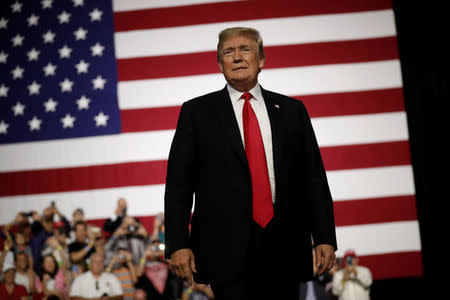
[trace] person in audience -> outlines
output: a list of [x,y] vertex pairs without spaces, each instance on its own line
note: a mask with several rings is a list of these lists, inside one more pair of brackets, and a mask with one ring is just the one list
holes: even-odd
[[148,299],[145,290],[141,289],[137,289],[133,297],[133,300],[146,300]]
[[164,233],[165,229],[164,228],[164,218],[162,213],[161,213],[156,216],[155,215],[154,221],[153,232],[151,236],[151,239],[152,241],[157,240],[162,241],[160,242],[164,243]]
[[105,299],[116,300],[123,299],[123,290],[120,281],[114,275],[104,271],[104,256],[98,252],[92,254],[91,259],[90,271],[84,273],[75,278],[70,291],[70,296],[72,300],[95,299],[103,299],[106,297]]
[[112,257],[106,269],[106,272],[112,272],[121,282],[125,300],[132,300],[135,290],[134,285],[137,281],[137,270],[135,266],[132,261],[132,256],[130,252],[125,249],[119,249],[117,253]]
[[103,228],[105,232],[112,234],[117,230],[122,223],[123,219],[127,216],[127,203],[125,199],[123,198],[119,198],[117,202],[117,206],[115,210],[114,214],[112,217],[105,221],[104,226]]
[[76,237],[75,236],[75,224],[81,221],[85,222],[84,211],[82,208],[77,208],[73,211],[72,215],[72,219],[70,223],[71,226],[69,231],[68,232],[68,244],[69,244],[75,241]]
[[24,286],[29,294],[33,294],[36,292],[35,285],[36,275],[32,267],[31,260],[29,256],[26,252],[15,252],[14,255],[14,261],[16,269],[15,280],[16,284]]
[[170,271],[167,263],[164,259],[164,247],[162,247],[160,241],[153,241],[146,249],[140,260],[138,272],[139,277],[135,288],[144,290],[148,298],[154,300],[170,300],[179,298],[183,289],[183,280]]
[[[70,258],[72,263],[77,263],[88,258],[100,247],[96,246],[96,240],[97,238],[101,239],[101,233],[92,231],[92,230],[88,232],[87,225],[84,221],[79,221],[74,225],[75,233],[75,241],[69,245],[69,252]],[[85,241],[88,240],[88,242]]]
[[128,216],[123,218],[123,220],[119,227],[117,228],[106,243],[105,246],[105,251],[108,253],[116,253],[120,249],[126,249],[131,252],[133,261],[133,263],[137,265],[145,249],[145,247],[148,237],[148,233],[144,226],[134,218]]
[[12,240],[13,244],[11,247],[11,251],[16,252],[24,252],[28,254],[31,260],[32,258],[32,252],[29,243],[31,235],[31,226],[27,218],[25,213],[22,212],[17,214],[14,220],[9,224],[3,226],[2,231],[3,235],[6,240]]
[[38,280],[36,282],[36,289],[41,299],[46,299],[44,298],[51,295],[55,295],[62,299],[67,299],[70,286],[70,280],[66,264],[62,260],[58,261],[52,254],[48,254],[43,258]]
[[210,287],[210,285],[204,284],[195,284],[193,285],[188,287],[184,289],[181,299],[182,300],[205,300],[214,299],[214,295]]
[[3,264],[2,269],[3,280],[0,283],[0,299],[26,300],[28,300],[29,295],[25,287],[21,285],[17,285],[15,282],[16,269],[14,265],[10,262]]
[[372,283],[372,276],[371,272],[368,268],[358,265],[359,259],[353,250],[347,250],[344,255],[343,262],[343,268],[335,273],[333,277],[332,293],[337,296],[339,300],[370,300],[370,287]]

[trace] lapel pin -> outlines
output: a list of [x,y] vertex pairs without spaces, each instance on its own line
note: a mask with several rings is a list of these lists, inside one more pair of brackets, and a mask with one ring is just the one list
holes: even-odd
[[275,104],[275,108],[279,108],[279,105],[277,104]]

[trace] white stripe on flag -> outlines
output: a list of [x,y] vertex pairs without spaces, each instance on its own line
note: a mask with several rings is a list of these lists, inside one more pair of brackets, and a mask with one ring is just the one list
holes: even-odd
[[[402,83],[400,65],[398,60],[388,60],[384,61],[358,63],[323,65],[318,66],[266,69],[261,72],[259,81],[264,88],[286,95],[291,96],[340,92],[360,91],[401,87]],[[121,109],[130,109],[156,107],[163,107],[180,105],[190,99],[225,87],[225,81],[222,74],[213,74],[201,75],[156,79],[140,80],[119,82],[118,91],[119,105]]]
[[127,11],[136,10],[157,8],[170,7],[191,5],[206,4],[213,3],[228,2],[243,1],[241,0],[181,0],[151,0],[153,1],[145,0],[113,0],[113,8],[114,12]]
[[115,33],[115,49],[117,58],[147,57],[152,56],[210,51],[216,51],[218,33],[225,28],[239,26],[251,27],[259,30],[264,40],[264,46],[297,44],[330,41],[339,41],[392,36],[396,35],[393,11],[389,9],[376,11],[293,17],[218,23],[202,25],[192,25],[188,26],[119,32]]
[[418,221],[405,221],[403,222],[396,222],[348,226],[337,227],[336,231],[339,248],[336,254],[338,256],[343,256],[344,252],[349,249],[354,249],[357,255],[370,255],[408,251],[420,251],[421,247]]
[[[167,159],[174,132],[174,130],[164,130],[160,131],[139,132],[105,136],[69,139],[63,140],[13,144],[0,147],[0,157],[8,157],[8,160],[4,160],[0,166],[0,172],[41,169],[84,166],[129,162],[160,160]],[[320,146],[330,146],[408,140],[405,112],[394,112],[381,114],[332,117],[327,117],[312,119],[313,126]]]

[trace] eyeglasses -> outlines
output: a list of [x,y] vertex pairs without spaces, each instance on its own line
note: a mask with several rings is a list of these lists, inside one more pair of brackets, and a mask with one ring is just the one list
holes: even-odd
[[96,290],[99,290],[99,283],[100,282],[96,281]]

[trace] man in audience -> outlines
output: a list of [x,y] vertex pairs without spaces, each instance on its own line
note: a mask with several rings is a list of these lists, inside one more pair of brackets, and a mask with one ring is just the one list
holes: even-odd
[[119,198],[117,203],[117,207],[116,208],[113,216],[107,220],[106,221],[104,225],[104,231],[111,233],[111,234],[115,232],[119,227],[122,223],[123,219],[126,217],[127,213],[127,203],[125,199],[123,198]]
[[27,253],[23,252],[16,252],[14,255],[14,261],[16,269],[15,280],[16,284],[24,286],[29,294],[35,293],[35,281],[36,275],[30,263],[30,258]]
[[21,285],[17,285],[15,282],[16,269],[14,265],[10,263],[5,263],[2,268],[3,282],[0,282],[0,299],[13,299],[28,300],[29,295],[25,287]]
[[333,284],[332,291],[334,295],[338,296],[338,300],[370,300],[370,287],[372,283],[372,276],[371,272],[368,268],[358,265],[359,260],[356,254],[353,250],[347,250],[344,255],[343,262],[343,268],[335,273],[333,277]]
[[91,266],[90,271],[78,276],[74,281],[71,288],[70,294],[71,300],[98,299],[102,299],[119,300],[123,299],[123,292],[120,281],[112,274],[104,272],[104,258],[102,254],[98,253],[93,253],[91,257]]
[[134,285],[137,281],[137,271],[135,266],[132,261],[132,256],[130,252],[125,249],[119,249],[113,256],[108,264],[108,266],[105,271],[113,274],[120,280],[124,294],[124,300],[132,300],[135,290]]
[[[95,245],[97,237],[100,237],[100,233],[91,232],[90,231],[88,235],[87,225],[84,221],[80,221],[75,223],[74,227],[75,231],[75,241],[69,245],[69,253],[71,261],[74,263],[81,261],[81,260],[85,260],[90,257],[92,253],[96,251]],[[85,242],[88,238],[88,243]]]

